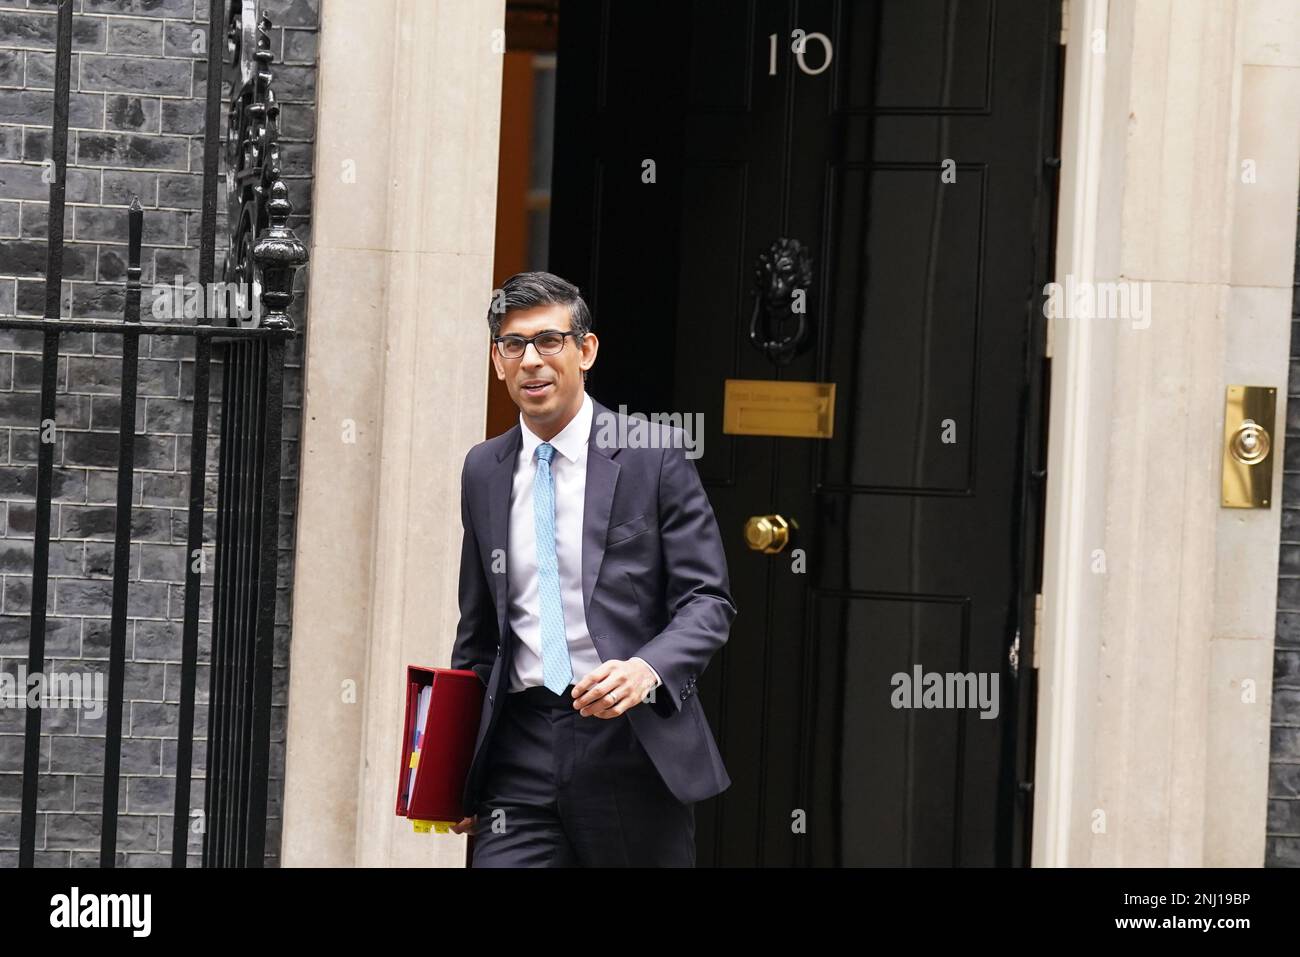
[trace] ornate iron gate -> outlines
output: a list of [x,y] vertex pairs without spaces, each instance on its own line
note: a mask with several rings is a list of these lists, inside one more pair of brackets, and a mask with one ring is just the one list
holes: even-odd
[[[122,335],[121,398],[100,859],[102,868],[115,865],[123,709],[138,359],[141,335],[195,336],[195,362],[179,728],[172,844],[172,866],[184,868],[189,828],[200,587],[205,566],[202,549],[211,360],[214,347],[224,368],[218,481],[203,866],[261,866],[265,848],[285,341],[297,334],[288,314],[296,269],[306,261],[306,251],[287,224],[292,209],[281,175],[278,142],[278,109],[271,88],[268,18],[259,16],[256,0],[233,0],[228,16],[225,0],[210,0],[199,280],[205,305],[194,324],[140,321],[143,210],[137,198],[130,205],[125,309],[123,321],[64,319],[60,316],[73,2],[58,0],[57,37],[45,306],[43,319],[0,318],[0,328],[38,330],[44,334],[28,676],[41,674],[44,664],[59,335],[86,331]],[[220,116],[223,78],[231,83],[226,150],[229,220],[223,282],[235,284],[237,305],[252,318],[215,323],[213,313]],[[34,862],[42,709],[26,710],[19,863],[30,868]]]

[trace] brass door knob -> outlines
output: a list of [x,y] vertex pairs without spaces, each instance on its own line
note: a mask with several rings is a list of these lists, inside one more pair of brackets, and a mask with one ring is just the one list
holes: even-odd
[[745,538],[750,549],[769,554],[779,553],[789,543],[789,530],[793,524],[779,515],[765,515],[749,517],[745,527]]

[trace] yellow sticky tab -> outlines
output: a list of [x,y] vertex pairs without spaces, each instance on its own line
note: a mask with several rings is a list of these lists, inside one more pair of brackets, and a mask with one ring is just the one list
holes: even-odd
[[413,828],[416,833],[429,833],[431,830],[440,834],[444,834],[451,833],[451,828],[455,822],[447,821],[439,821],[412,819]]
[[418,766],[419,750],[417,749],[412,751],[408,765],[408,769],[414,769]]

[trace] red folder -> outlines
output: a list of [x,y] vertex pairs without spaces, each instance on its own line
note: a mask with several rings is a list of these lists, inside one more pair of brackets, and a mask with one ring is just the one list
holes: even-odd
[[[411,819],[417,832],[449,833],[449,827],[463,819],[463,793],[476,742],[484,692],[483,684],[474,671],[408,666],[405,717],[397,794],[396,815]],[[426,727],[418,748],[413,748],[413,736],[417,727],[418,703],[422,689],[432,686]],[[408,794],[411,769],[415,771],[413,790]]]

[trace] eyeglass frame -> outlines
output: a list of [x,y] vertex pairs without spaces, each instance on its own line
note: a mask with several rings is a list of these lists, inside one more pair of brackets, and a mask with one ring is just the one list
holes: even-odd
[[[544,355],[558,355],[564,351],[564,338],[571,336],[575,337],[575,343],[580,349],[582,338],[587,334],[583,332],[552,330],[545,330],[531,337],[526,337],[515,334],[510,334],[494,337],[492,340],[501,358],[510,360],[523,358],[526,353],[529,344],[533,344],[539,356]],[[539,347],[535,345],[535,340],[547,335],[560,335],[562,343],[560,349],[549,353],[543,353]],[[523,341],[523,348],[519,356],[505,356],[501,343],[508,339]]]

